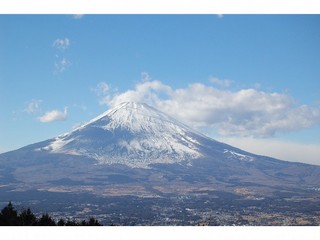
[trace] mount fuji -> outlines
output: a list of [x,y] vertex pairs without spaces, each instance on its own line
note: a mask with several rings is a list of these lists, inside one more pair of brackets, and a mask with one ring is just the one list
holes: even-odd
[[59,153],[85,156],[96,160],[101,164],[123,164],[130,167],[147,168],[149,164],[160,163],[174,163],[196,159],[202,156],[200,148],[201,143],[207,138],[174,119],[145,104],[141,103],[127,102],[120,105],[108,111],[70,132],[62,135],[50,141],[50,143],[43,147],[36,148],[35,151],[47,151],[50,153]]
[[208,198],[213,202],[223,193],[229,199],[231,195],[236,199],[255,201],[268,198],[278,199],[284,196],[287,198],[320,199],[320,167],[296,162],[289,162],[250,153],[212,139],[198,132],[160,111],[144,103],[126,102],[105,112],[77,128],[62,135],[9,152],[0,154],[0,195],[5,199],[13,199],[16,193],[22,193],[22,200],[28,193],[55,193],[90,194],[98,197],[135,196],[139,198],[144,198],[148,197],[165,199],[169,197],[188,196]]

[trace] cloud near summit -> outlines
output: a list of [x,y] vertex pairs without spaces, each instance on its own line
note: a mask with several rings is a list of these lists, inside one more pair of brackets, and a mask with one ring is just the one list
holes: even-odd
[[304,105],[299,105],[288,95],[277,93],[268,93],[249,88],[236,91],[224,90],[200,83],[193,83],[184,88],[179,88],[175,89],[157,80],[151,80],[150,77],[147,81],[144,79],[140,82],[136,84],[135,88],[124,92],[118,92],[111,94],[110,91],[104,91],[103,97],[100,95],[100,103],[106,104],[110,107],[114,107],[122,102],[131,101],[144,102],[155,107],[168,114],[196,128],[202,127],[211,128],[224,136],[242,136],[265,137],[273,136],[279,132],[289,132],[307,128],[320,123],[320,109]]

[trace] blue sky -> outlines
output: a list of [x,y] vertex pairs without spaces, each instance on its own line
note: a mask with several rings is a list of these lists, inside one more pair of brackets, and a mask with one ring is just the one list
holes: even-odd
[[144,101],[189,124],[212,137],[260,154],[271,155],[282,159],[320,164],[320,86],[320,15],[97,15],[0,15],[0,153],[57,136],[90,119],[122,101]]

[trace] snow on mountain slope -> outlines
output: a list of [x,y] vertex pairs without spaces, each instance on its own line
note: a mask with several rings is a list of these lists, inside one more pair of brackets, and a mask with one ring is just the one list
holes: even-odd
[[115,163],[125,164],[131,167],[140,167],[145,168],[151,163],[172,163],[184,161],[201,157],[200,144],[197,138],[205,139],[206,137],[167,115],[143,103],[125,102],[114,108],[109,110],[81,126],[70,132],[62,135],[52,140],[50,144],[36,150],[41,151],[45,150],[54,153],[63,153],[77,155],[82,155],[96,159],[100,163],[110,164]]
[[224,153],[228,155],[226,156],[230,159],[237,159],[243,161],[247,161],[249,162],[254,161],[254,157],[243,154],[237,153],[237,152],[226,149],[224,149]]

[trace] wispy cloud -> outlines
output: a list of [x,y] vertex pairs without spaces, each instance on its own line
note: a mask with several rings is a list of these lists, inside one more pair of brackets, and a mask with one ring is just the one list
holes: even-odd
[[42,101],[43,100],[36,99],[32,99],[32,100],[28,102],[26,107],[25,107],[23,111],[28,113],[31,114],[37,113],[40,109],[40,105]]
[[[137,83],[134,89],[120,93],[118,92],[111,94],[109,90],[100,92],[100,104],[106,104],[111,107],[117,105],[122,102],[131,101],[145,102],[195,127],[199,127],[212,128],[220,134],[226,136],[249,136],[262,137],[273,136],[280,132],[289,132],[307,128],[320,123],[320,108],[297,104],[294,99],[287,95],[274,92],[268,93],[254,89],[243,89],[236,91],[222,90],[200,83],[194,83],[189,85],[185,88],[174,89],[158,80],[150,80],[143,79],[141,82]],[[105,89],[102,84],[100,89]]]
[[37,119],[41,122],[48,122],[61,121],[65,121],[67,118],[67,107],[65,107],[63,113],[62,111],[54,110],[46,112],[43,116],[42,116]]
[[232,80],[222,79],[218,79],[220,78],[210,76],[209,79],[210,82],[219,86],[226,87],[232,86],[230,85],[234,82]]
[[104,82],[100,82],[97,86],[96,91],[97,89],[98,94],[105,95],[109,93],[109,90],[110,88],[108,84]]
[[71,61],[66,57],[65,51],[71,46],[71,42],[69,38],[65,37],[67,38],[61,39],[59,38],[54,41],[52,45],[52,47],[58,50],[58,51],[55,56],[56,57],[56,61],[54,63],[55,70],[54,73],[61,73],[68,69],[71,65]]
[[69,38],[65,38],[63,39],[57,39],[53,42],[52,46],[57,49],[61,50],[65,50],[69,48],[70,46],[70,42]]
[[55,67],[55,72],[57,73],[61,73],[63,72],[71,66],[71,62],[65,57],[59,58],[58,56],[58,60],[57,60],[54,65]]
[[108,105],[108,104],[110,101],[110,91],[109,93],[110,88],[108,84],[105,82],[101,82],[97,84],[97,85],[92,91],[96,93],[96,95],[100,98],[99,103],[101,105]]
[[144,82],[151,81],[152,80],[148,73],[146,72],[142,72],[141,75],[141,80]]

